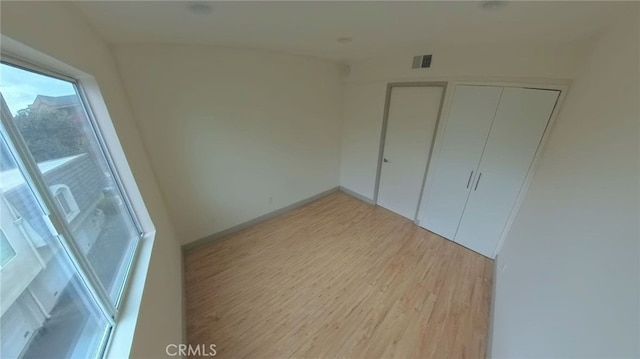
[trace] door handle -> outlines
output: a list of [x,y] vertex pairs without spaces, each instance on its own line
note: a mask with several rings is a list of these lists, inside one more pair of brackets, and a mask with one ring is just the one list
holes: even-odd
[[478,179],[475,186],[474,191],[476,191],[478,187],[478,185],[480,181],[482,175],[481,171],[478,176]]
[[472,170],[469,176],[468,181],[466,188],[469,188],[469,186],[471,182],[473,176],[474,170]]
[[383,158],[383,162],[386,163],[390,162],[389,161],[387,158]]

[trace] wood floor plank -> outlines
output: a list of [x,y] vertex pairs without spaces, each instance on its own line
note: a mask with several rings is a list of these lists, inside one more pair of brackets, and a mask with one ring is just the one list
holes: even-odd
[[483,358],[485,352],[492,279],[493,261],[416,226],[410,221],[380,207],[370,205],[343,193],[335,193],[300,208],[222,239],[195,248],[185,253],[185,281],[188,340],[190,344],[216,344],[218,358]]

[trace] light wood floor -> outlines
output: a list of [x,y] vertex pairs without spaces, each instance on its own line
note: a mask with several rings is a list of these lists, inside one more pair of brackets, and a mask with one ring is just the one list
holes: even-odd
[[343,193],[336,193],[281,216],[220,240],[195,248],[185,254],[185,276],[188,340],[190,344],[217,344],[217,358],[280,358],[284,357],[315,358],[484,358],[492,281],[492,261],[416,226],[408,220],[382,208],[370,205]]

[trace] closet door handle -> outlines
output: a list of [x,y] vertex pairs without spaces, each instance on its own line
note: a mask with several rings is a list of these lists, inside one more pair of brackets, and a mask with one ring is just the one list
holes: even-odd
[[466,188],[469,188],[469,186],[471,182],[473,175],[474,171],[472,170],[469,176],[468,181]]
[[474,190],[475,191],[477,190],[478,186],[479,183],[482,175],[482,173],[479,173],[477,182],[476,183]]

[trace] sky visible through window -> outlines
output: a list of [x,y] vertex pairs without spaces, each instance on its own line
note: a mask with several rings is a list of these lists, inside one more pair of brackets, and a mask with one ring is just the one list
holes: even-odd
[[16,115],[19,110],[25,109],[34,102],[37,95],[53,96],[55,97],[68,95],[72,95],[76,93],[74,87],[71,83],[46,76],[44,76],[3,64],[0,64],[0,90],[12,114]]

